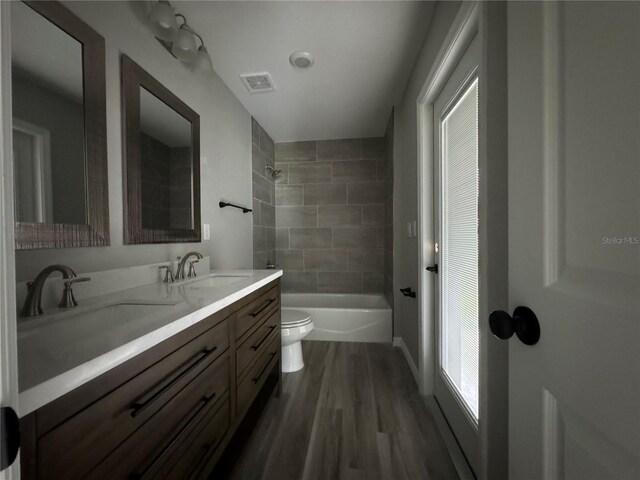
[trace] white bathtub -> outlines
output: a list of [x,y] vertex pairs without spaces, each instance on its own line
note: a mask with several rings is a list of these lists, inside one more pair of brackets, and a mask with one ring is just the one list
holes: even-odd
[[282,309],[299,309],[307,311],[311,315],[314,325],[314,329],[305,340],[313,340],[361,342],[391,343],[392,339],[392,311],[383,294],[314,294],[284,293],[282,297]]

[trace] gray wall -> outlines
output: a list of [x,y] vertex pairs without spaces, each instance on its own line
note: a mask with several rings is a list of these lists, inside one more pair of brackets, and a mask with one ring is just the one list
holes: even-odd
[[[410,286],[414,289],[418,289],[418,251],[417,238],[407,238],[405,230],[407,223],[418,219],[417,172],[417,125],[416,100],[430,70],[460,7],[461,2],[437,2],[428,31],[401,102],[395,109],[394,170],[395,195],[394,200],[394,247],[395,252],[394,283],[398,286]],[[402,337],[415,363],[419,365],[419,323],[418,302],[414,299],[402,296],[396,288],[394,307],[394,336]]]
[[256,120],[252,118],[252,172],[253,194],[253,268],[258,269],[265,269],[268,262],[275,263],[276,259],[275,247],[275,178],[267,171],[266,166],[274,167],[274,143],[272,139]]
[[275,162],[282,172],[276,179],[276,262],[284,269],[283,290],[289,292],[355,293],[384,291],[384,256],[385,194],[384,189],[385,167],[385,138],[374,138],[276,143]]
[[[65,263],[80,272],[103,270],[131,265],[140,265],[168,260],[194,249],[210,257],[213,268],[252,268],[252,218],[234,209],[219,209],[217,202],[221,199],[244,205],[251,205],[251,116],[216,74],[195,74],[169,54],[154,38],[146,24],[148,2],[63,2],[66,6],[106,38],[107,138],[109,177],[109,195],[111,246],[99,248],[52,249],[33,251],[18,251],[16,257],[17,281],[32,279],[42,267],[54,263]],[[126,53],[201,116],[201,188],[202,222],[211,224],[211,239],[200,243],[129,246],[123,246],[122,157],[120,91],[120,53]]]

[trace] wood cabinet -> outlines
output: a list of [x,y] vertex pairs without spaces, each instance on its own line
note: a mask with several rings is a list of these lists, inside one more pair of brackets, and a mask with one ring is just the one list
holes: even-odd
[[22,476],[26,479],[104,479],[207,478],[268,376],[276,376],[280,382],[280,284],[277,280],[71,392],[21,419],[22,435]]

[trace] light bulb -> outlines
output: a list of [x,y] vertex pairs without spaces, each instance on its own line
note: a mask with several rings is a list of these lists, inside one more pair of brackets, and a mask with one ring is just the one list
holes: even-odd
[[184,62],[189,63],[193,61],[197,54],[197,50],[195,38],[183,25],[180,28],[176,37],[173,41],[172,50],[173,55]]
[[178,31],[178,24],[175,15],[175,11],[168,1],[160,0],[152,7],[148,17],[152,31],[156,37],[166,41],[173,41]]
[[193,70],[199,72],[209,72],[213,71],[213,66],[212,61],[210,57],[206,48],[203,44],[198,48],[198,52],[193,62]]

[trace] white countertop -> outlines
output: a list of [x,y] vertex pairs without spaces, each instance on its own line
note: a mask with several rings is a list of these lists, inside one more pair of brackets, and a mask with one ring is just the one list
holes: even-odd
[[[154,283],[82,301],[79,306],[69,310],[55,309],[45,315],[31,319],[20,319],[18,324],[19,398],[20,417],[30,413],[215,313],[282,276],[282,270],[249,270],[215,271],[205,275],[174,284]],[[232,283],[217,286],[207,280],[216,277],[239,277],[228,279]]]

